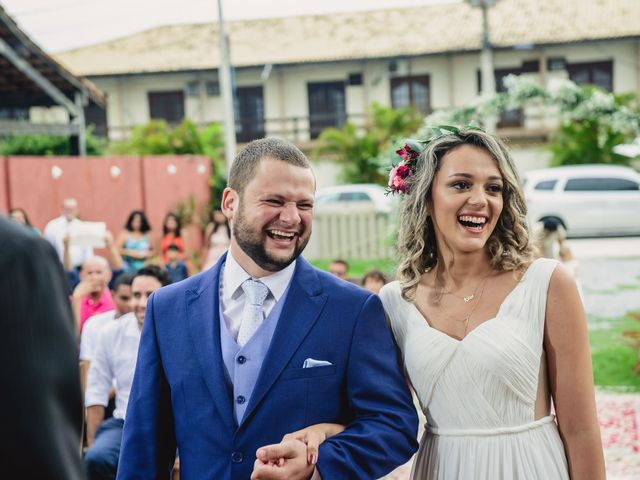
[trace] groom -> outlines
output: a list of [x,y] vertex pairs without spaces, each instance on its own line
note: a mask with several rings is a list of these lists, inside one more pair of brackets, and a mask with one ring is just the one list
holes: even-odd
[[317,465],[307,465],[305,446],[287,444],[285,465],[271,470],[281,478],[297,479],[322,478],[326,480],[378,478],[409,459],[416,448],[417,418],[378,297],[314,268],[300,256],[311,235],[315,182],[307,157],[293,145],[280,139],[269,138],[251,142],[236,156],[221,206],[232,227],[231,247],[212,269],[156,292],[149,300],[124,430],[118,480],[168,478],[178,448],[181,480],[246,480],[251,476],[258,448],[279,442],[284,435],[313,424],[326,422],[344,424],[347,429],[321,444]]

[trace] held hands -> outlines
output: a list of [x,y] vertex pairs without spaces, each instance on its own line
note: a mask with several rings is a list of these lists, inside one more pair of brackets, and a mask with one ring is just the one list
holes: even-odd
[[283,437],[283,441],[294,440],[299,440],[306,444],[307,448],[307,460],[309,464],[314,465],[317,463],[319,445],[323,443],[327,438],[342,432],[345,428],[344,426],[338,424],[326,423],[320,423],[288,434]]
[[302,441],[295,439],[285,440],[278,444],[262,447],[257,451],[251,480],[309,480],[314,473],[315,467],[307,462],[307,447]]
[[308,480],[314,472],[318,457],[318,448],[326,439],[341,432],[346,428],[341,424],[321,423],[285,435],[280,444],[263,447],[258,450],[256,455],[257,459],[254,465],[254,471],[250,480],[290,479],[299,480]]

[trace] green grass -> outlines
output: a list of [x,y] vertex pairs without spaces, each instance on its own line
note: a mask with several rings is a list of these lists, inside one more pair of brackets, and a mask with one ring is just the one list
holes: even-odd
[[638,350],[634,348],[630,340],[623,337],[623,332],[631,330],[640,330],[640,322],[632,317],[632,313],[621,317],[611,319],[595,318],[590,318],[590,323],[595,324],[606,322],[605,328],[590,330],[589,334],[594,374],[594,381],[597,386],[604,389],[618,389],[622,387],[627,391],[640,392],[640,375],[634,375],[633,370],[638,357]]
[[[379,270],[388,275],[392,275],[395,271],[397,265],[395,260],[391,259],[361,260],[355,260],[345,259],[349,265],[349,277],[362,277],[367,272],[371,270]],[[309,262],[320,269],[327,271],[331,260],[324,259],[320,260],[312,260]]]

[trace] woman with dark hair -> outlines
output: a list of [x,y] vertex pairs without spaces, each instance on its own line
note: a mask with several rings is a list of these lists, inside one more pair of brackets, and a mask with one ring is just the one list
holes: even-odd
[[35,227],[31,223],[29,219],[25,210],[21,208],[17,207],[13,208],[9,211],[9,217],[14,221],[27,227],[34,233],[40,235],[40,231]]
[[[428,421],[413,466],[412,479],[516,480],[529,479],[605,479],[605,469],[595,402],[592,369],[585,316],[574,279],[557,260],[534,258],[526,217],[526,206],[519,177],[510,153],[499,139],[475,128],[438,127],[430,139],[409,144],[397,152],[404,158],[390,173],[389,190],[403,195],[398,246],[401,259],[396,280],[385,286],[380,293],[397,344],[400,349],[408,377]],[[341,426],[318,425],[289,435],[305,440],[315,450],[318,441],[341,430]]]
[[203,271],[214,265],[220,257],[228,248],[230,243],[231,233],[226,217],[219,207],[215,207],[211,212],[210,217],[210,222],[205,229],[204,238],[204,254]]
[[167,253],[170,245],[175,245],[178,249],[180,259],[184,259],[185,249],[185,243],[186,232],[183,231],[180,219],[175,212],[169,212],[165,217],[163,223],[163,236],[160,243],[160,249],[163,263],[168,263],[168,257]]
[[154,253],[153,243],[150,235],[151,227],[143,210],[135,210],[130,213],[125,225],[125,229],[118,235],[117,243],[118,249],[124,261],[123,267],[126,272],[134,272],[140,269]]

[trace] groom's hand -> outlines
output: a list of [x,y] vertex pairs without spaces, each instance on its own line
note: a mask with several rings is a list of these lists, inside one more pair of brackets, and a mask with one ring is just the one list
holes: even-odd
[[315,469],[315,465],[310,465],[307,460],[307,446],[302,442],[298,440],[287,440],[277,444],[261,447],[256,453],[257,458],[254,464],[254,469],[250,480],[307,480],[311,478]]

